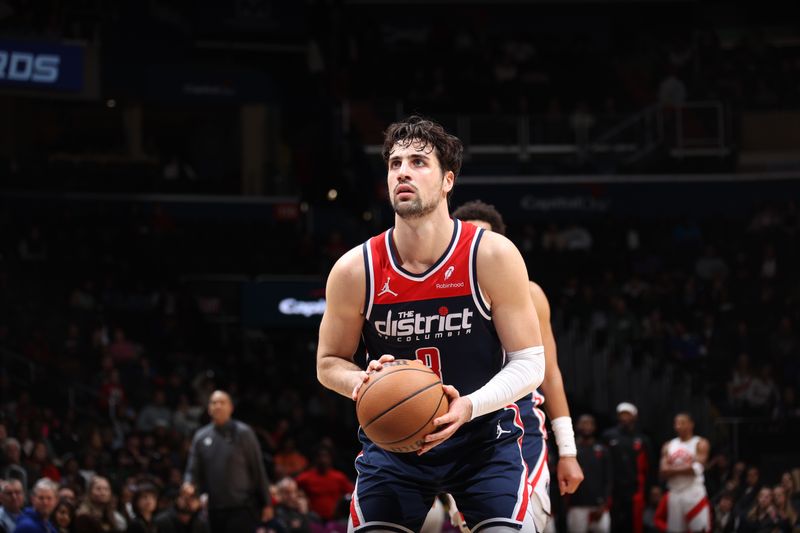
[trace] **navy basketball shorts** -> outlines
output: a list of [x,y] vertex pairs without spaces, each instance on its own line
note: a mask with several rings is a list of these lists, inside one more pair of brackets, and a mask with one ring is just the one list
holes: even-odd
[[450,439],[422,456],[387,452],[374,445],[359,431],[363,449],[355,463],[358,475],[351,506],[349,531],[364,532],[370,531],[409,532],[419,531],[436,495],[441,492],[451,492],[471,531],[478,532],[492,526],[507,526],[517,529],[521,528],[530,504],[529,470],[523,456],[522,445],[524,430],[518,406],[512,405],[466,424]]

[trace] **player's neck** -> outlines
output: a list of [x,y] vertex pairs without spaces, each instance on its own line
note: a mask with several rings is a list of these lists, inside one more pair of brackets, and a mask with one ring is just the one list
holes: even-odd
[[438,209],[424,217],[406,219],[396,216],[393,237],[395,247],[404,268],[412,272],[422,272],[435,263],[444,253],[452,238],[454,223],[450,217],[445,205],[445,209]]
[[689,434],[689,435],[684,438],[684,437],[679,435],[678,437],[681,442],[687,442],[691,440],[694,436],[693,434]]

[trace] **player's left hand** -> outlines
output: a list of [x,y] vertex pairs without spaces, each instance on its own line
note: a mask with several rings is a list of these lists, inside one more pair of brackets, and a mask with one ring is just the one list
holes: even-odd
[[461,397],[457,389],[449,385],[443,385],[443,390],[447,397],[449,402],[449,408],[448,412],[433,421],[439,431],[430,434],[425,437],[425,444],[417,452],[419,456],[423,454],[450,438],[461,426],[472,418],[472,412],[473,408],[472,403],[468,398]]
[[560,457],[558,462],[557,469],[558,486],[561,495],[570,494],[574,493],[584,479],[584,475],[576,457]]

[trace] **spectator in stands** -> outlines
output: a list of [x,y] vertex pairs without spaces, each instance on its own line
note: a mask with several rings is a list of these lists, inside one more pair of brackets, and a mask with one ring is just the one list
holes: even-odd
[[296,481],[290,477],[286,477],[279,481],[277,485],[277,503],[275,513],[276,520],[284,526],[288,533],[311,533],[312,529],[312,523],[320,521],[318,516],[309,513],[309,504],[307,498],[298,488]]
[[764,364],[754,378],[753,378],[747,391],[746,401],[751,413],[756,416],[763,417],[767,417],[772,415],[780,400],[780,394],[777,386],[772,376],[772,367],[768,364]]
[[259,520],[270,520],[273,514],[267,478],[260,446],[254,433],[250,426],[232,418],[233,404],[229,394],[218,389],[211,396],[208,409],[212,422],[197,431],[193,439],[184,477],[184,483],[181,490],[184,495],[191,496],[197,493],[207,493],[210,528],[213,533],[231,533],[254,530]]
[[157,508],[158,498],[158,490],[155,485],[148,483],[142,483],[135,488],[132,501],[133,517],[128,523],[127,533],[157,533],[157,528],[154,522],[154,516]]
[[210,533],[209,527],[207,523],[203,518],[201,513],[202,505],[198,497],[185,495],[179,495],[167,509],[156,516],[154,523],[157,529],[158,533]]
[[2,489],[2,499],[0,499],[2,506],[0,509],[0,531],[4,531],[4,533],[13,533],[20,516],[25,503],[25,490],[22,482],[18,479],[7,479],[0,484]]
[[610,516],[608,510],[611,501],[612,489],[612,474],[610,454],[606,446],[595,439],[596,425],[594,417],[585,413],[578,418],[576,425],[577,443],[577,458],[584,475],[584,481],[570,497],[567,515],[567,529],[572,533],[583,533],[590,531],[597,533],[608,533],[610,529]]
[[6,459],[6,464],[1,477],[5,479],[19,479],[26,491],[28,488],[28,477],[26,469],[22,466],[22,456],[20,443],[16,438],[10,437],[3,442],[3,448]]
[[781,531],[794,531],[798,523],[798,515],[797,511],[787,497],[786,491],[782,485],[777,485],[771,489],[773,500],[779,518]]
[[127,525],[123,516],[115,510],[110,485],[106,478],[99,476],[94,476],[89,484],[87,493],[76,512],[75,529],[76,533],[94,533],[104,531],[113,531],[118,532],[125,531]]
[[273,460],[276,466],[282,468],[286,475],[294,477],[303,471],[308,467],[308,459],[300,452],[296,448],[295,439],[292,437],[287,437],[283,442],[282,446],[274,456]]
[[154,392],[151,402],[142,408],[137,419],[136,429],[141,432],[152,432],[160,422],[165,426],[170,426],[174,415],[166,404],[166,398],[164,390],[159,389]]
[[787,471],[781,475],[780,484],[784,489],[787,499],[795,508],[800,514],[800,493],[797,489],[797,485],[792,473]]
[[297,485],[308,495],[310,508],[325,521],[332,519],[338,502],[342,497],[353,492],[354,485],[346,475],[332,466],[332,451],[325,447],[320,447],[315,458],[314,466],[297,477]]
[[35,484],[31,494],[31,506],[23,510],[22,515],[17,522],[16,526],[15,533],[55,533],[56,531],[54,527],[49,520],[57,502],[56,497],[58,485],[48,478],[41,478]]
[[[761,488],[760,477],[760,471],[758,467],[754,466],[747,467],[744,483],[739,489],[737,493],[736,504],[736,515],[748,512],[751,508],[757,497]],[[769,497],[771,500],[771,493]]]
[[763,487],[758,491],[753,503],[746,512],[737,529],[737,532],[744,533],[759,533],[763,531],[772,531],[779,528],[780,524],[780,518],[772,498],[772,493],[771,489],[767,487]]
[[32,453],[27,462],[26,467],[29,479],[38,479],[42,477],[46,477],[57,483],[61,481],[61,474],[59,470],[53,463],[46,443],[41,440],[35,443]]
[[729,270],[727,262],[719,256],[715,247],[709,244],[705,249],[703,255],[695,262],[695,272],[700,279],[706,281],[710,281],[719,277],[725,277]]
[[734,497],[733,493],[727,491],[722,493],[717,504],[714,507],[713,518],[714,522],[713,527],[713,533],[733,533],[736,523],[736,517],[733,509],[734,503]]
[[645,491],[648,484],[648,475],[652,449],[646,436],[637,431],[636,424],[638,409],[630,402],[622,402],[616,407],[618,424],[604,432],[603,440],[610,450],[613,482],[611,516],[611,530],[617,533],[638,531],[636,524],[641,524],[645,500]]
[[663,491],[659,485],[653,485],[650,489],[648,495],[648,501],[643,514],[643,529],[644,533],[660,533],[663,531],[659,524],[657,524],[656,514],[658,511],[663,495]]
[[59,489],[57,494],[59,502],[63,500],[71,504],[75,507],[77,503],[77,495],[75,489],[62,483]]
[[57,532],[58,533],[74,533],[75,508],[74,503],[66,499],[59,499],[51,517],[51,521]]

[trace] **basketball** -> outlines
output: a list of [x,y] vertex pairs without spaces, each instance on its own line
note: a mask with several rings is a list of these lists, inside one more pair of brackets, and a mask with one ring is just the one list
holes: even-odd
[[383,364],[383,368],[371,375],[369,380],[359,392],[356,404],[357,415],[359,423],[366,434],[375,444],[388,451],[400,453],[414,452],[423,445],[423,438],[435,430],[433,420],[447,412],[450,406],[443,390],[440,378],[431,370],[421,362],[416,360],[397,360]]

